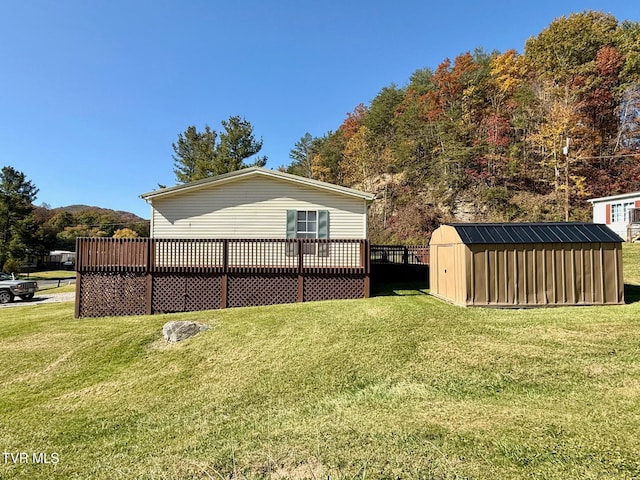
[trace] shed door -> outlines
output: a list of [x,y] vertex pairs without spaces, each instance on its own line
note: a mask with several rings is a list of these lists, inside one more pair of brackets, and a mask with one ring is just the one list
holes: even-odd
[[439,256],[439,277],[440,295],[450,299],[455,299],[455,280],[454,257],[454,249],[453,245],[441,245],[438,252]]

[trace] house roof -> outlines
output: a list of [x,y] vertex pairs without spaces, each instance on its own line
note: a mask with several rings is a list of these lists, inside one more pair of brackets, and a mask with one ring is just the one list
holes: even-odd
[[374,201],[375,195],[357,190],[333,184],[282,172],[258,167],[250,167],[216,176],[184,184],[159,189],[140,195],[141,198],[151,202],[155,198],[168,196],[239,180],[245,178],[256,176],[262,176],[285,182],[295,183],[344,195],[359,198],[369,202]]
[[628,199],[633,198],[640,198],[640,192],[634,192],[630,193],[622,194],[610,196],[591,199],[586,201],[592,203],[596,203],[612,201]]
[[621,243],[621,238],[612,231],[606,225],[589,223],[561,222],[563,223],[485,223],[451,224],[464,244],[480,244],[515,243],[519,244],[532,243],[564,243],[568,242],[579,243]]

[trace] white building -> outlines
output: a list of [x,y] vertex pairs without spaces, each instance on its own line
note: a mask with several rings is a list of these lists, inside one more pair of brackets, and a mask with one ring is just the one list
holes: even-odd
[[[362,250],[364,243],[355,241],[367,239],[367,210],[374,198],[373,194],[286,173],[256,167],[252,167],[185,184],[157,190],[141,195],[151,206],[151,237],[157,239],[263,239],[259,244],[260,254],[249,259],[244,244],[235,242],[228,252],[230,264],[246,265],[266,265],[274,267],[284,265],[297,255],[296,244],[281,241],[295,239],[317,239],[319,242],[306,242],[303,248],[305,266],[330,265],[336,267],[352,267],[362,262]],[[179,251],[185,245],[177,243],[172,251],[159,250],[155,252],[156,260],[169,264],[176,257],[178,262],[186,261]],[[220,257],[222,243],[199,245],[199,257]],[[353,242],[336,245],[340,240]]]
[[630,193],[598,198],[589,200],[593,208],[593,222],[598,223],[605,224],[625,241],[636,241],[640,231],[640,192]]
[[245,238],[280,239],[289,238],[367,239],[367,210],[374,198],[373,194],[272,170],[252,167],[190,183],[157,190],[141,195],[151,206],[151,238]]

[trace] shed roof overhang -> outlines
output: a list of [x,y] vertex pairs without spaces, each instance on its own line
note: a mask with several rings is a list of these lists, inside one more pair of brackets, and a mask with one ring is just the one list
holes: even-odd
[[[590,223],[566,222],[549,222],[547,223],[479,223],[451,224],[447,226],[454,230],[461,242],[468,245],[473,244],[520,244],[543,243],[621,243],[622,239],[605,225]],[[451,232],[444,236],[451,240]]]

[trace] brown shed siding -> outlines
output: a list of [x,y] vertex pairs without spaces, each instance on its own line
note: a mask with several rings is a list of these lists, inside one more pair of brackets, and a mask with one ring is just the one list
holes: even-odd
[[621,274],[619,252],[610,244],[570,244],[474,245],[466,248],[471,272],[467,277],[467,294],[463,302],[442,292],[442,296],[450,298],[456,303],[470,305],[503,306],[619,304],[623,302],[623,282]]
[[622,272],[621,246],[619,242],[479,243],[465,244],[452,226],[444,226],[434,232],[431,245],[431,294],[462,306],[522,307],[572,305],[607,305],[624,303],[624,288]]

